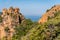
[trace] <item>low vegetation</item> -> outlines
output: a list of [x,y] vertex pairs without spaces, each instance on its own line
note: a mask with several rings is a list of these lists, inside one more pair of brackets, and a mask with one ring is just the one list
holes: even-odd
[[16,32],[16,35],[15,33],[12,39],[13,40],[60,40],[60,11],[55,13],[55,17],[53,18],[51,18],[48,20],[49,21],[43,24],[39,24],[36,22],[31,21],[33,20],[27,19],[25,21],[25,22],[20,24],[20,26],[18,26],[15,28]]
[[[15,27],[15,31],[16,29],[14,36],[13,35],[12,40],[60,40],[60,11],[55,13],[55,17],[49,19],[46,23],[43,24],[39,24],[36,22],[31,21],[33,20],[27,19],[22,23],[19,25]],[[8,28],[4,29],[8,32]],[[2,19],[0,16],[0,23]]]

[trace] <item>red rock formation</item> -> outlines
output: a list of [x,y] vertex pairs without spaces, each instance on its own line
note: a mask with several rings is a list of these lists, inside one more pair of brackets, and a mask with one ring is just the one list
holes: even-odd
[[56,5],[54,6],[43,15],[42,16],[38,22],[40,24],[41,23],[42,24],[48,21],[48,17],[52,18],[53,16],[54,18],[54,14],[59,11],[60,11],[60,5]]
[[[15,26],[20,24],[21,22],[22,24],[22,20],[23,22],[25,18],[24,17],[19,11],[19,8],[15,8],[11,7],[8,9],[4,8],[2,12],[1,18],[2,16],[2,21],[0,25],[0,39],[4,37],[7,37],[8,40],[11,40],[11,38],[15,32],[14,28]],[[7,32],[5,31],[8,30]],[[7,28],[7,29],[6,30],[6,28]]]

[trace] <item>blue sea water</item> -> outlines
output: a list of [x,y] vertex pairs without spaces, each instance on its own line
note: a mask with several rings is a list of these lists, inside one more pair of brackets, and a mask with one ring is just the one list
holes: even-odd
[[40,16],[24,16],[28,19],[31,19],[33,21],[38,21],[40,18]]

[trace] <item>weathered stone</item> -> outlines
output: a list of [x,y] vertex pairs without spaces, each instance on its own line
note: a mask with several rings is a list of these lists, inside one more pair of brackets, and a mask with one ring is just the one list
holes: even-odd
[[[15,29],[14,28],[16,25],[19,25],[20,23],[22,23],[23,20],[25,19],[24,16],[19,12],[19,8],[13,8],[13,7],[10,7],[9,9],[4,8],[2,12],[1,17],[2,17],[2,22],[0,23],[0,39],[4,37],[7,37],[8,40],[11,40],[11,37],[13,36],[14,33],[15,33]],[[8,32],[5,31],[8,30]],[[4,29],[7,28],[7,29]],[[9,30],[8,29],[9,29]]]

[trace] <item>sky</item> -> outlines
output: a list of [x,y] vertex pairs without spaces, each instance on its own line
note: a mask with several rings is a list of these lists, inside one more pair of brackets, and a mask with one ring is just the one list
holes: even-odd
[[60,4],[60,0],[0,0],[0,10],[1,12],[3,8],[9,8],[11,6],[20,8],[20,12],[27,18],[29,18],[33,20],[37,20],[45,13],[48,8],[49,10],[52,6],[57,5],[59,5]]

